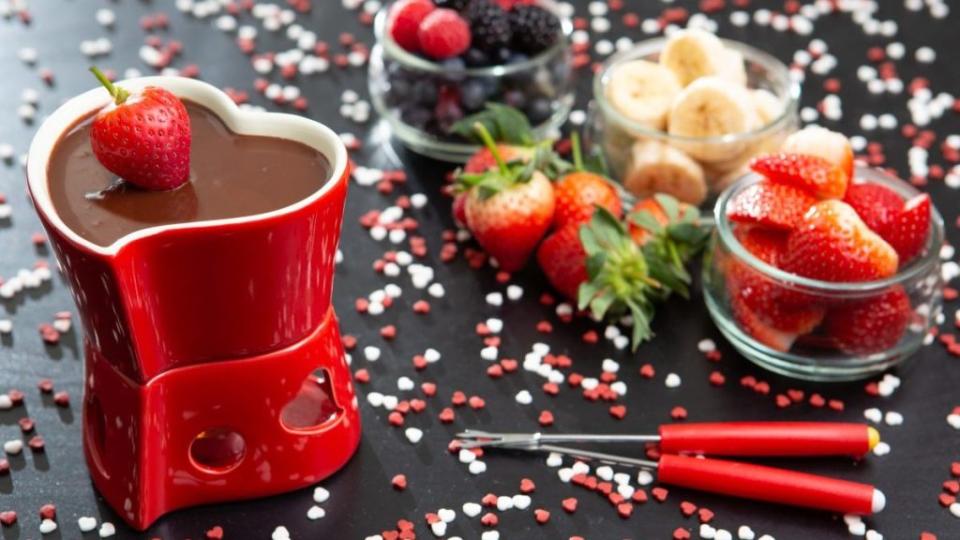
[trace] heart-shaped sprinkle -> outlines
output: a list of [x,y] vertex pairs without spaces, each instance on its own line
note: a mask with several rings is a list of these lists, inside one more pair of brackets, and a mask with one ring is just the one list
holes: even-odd
[[325,510],[319,506],[313,505],[308,510],[306,515],[308,519],[313,520],[318,520],[323,518],[326,514]]
[[681,528],[676,528],[673,532],[672,536],[673,540],[690,540],[691,536],[690,532],[685,529]]
[[40,509],[39,514],[42,519],[50,519],[52,520],[56,518],[56,509],[55,505],[51,504],[44,504]]
[[462,508],[464,515],[470,518],[474,518],[482,512],[482,505],[472,502],[468,502],[463,504]]
[[632,513],[634,508],[633,504],[626,502],[622,502],[616,506],[618,514],[624,519],[629,518]]
[[23,417],[18,420],[18,424],[22,432],[27,433],[31,432],[35,428],[35,424],[34,420],[28,417]]
[[456,513],[454,510],[446,508],[442,508],[437,511],[438,516],[444,523],[450,523],[454,521],[456,517]]
[[563,509],[568,513],[573,513],[576,511],[578,504],[578,500],[573,497],[563,499],[562,504]]
[[655,487],[651,489],[652,496],[659,502],[664,502],[668,495],[668,490],[662,487]]
[[609,408],[609,412],[611,416],[619,420],[625,418],[627,411],[626,405],[614,405]]
[[405,475],[401,474],[397,474],[392,478],[391,483],[394,489],[399,491],[403,491],[407,486],[407,479]]
[[536,520],[538,524],[544,524],[548,522],[550,518],[550,512],[541,508],[537,508],[539,509],[534,510],[535,521]]
[[491,512],[488,512],[481,517],[481,524],[488,527],[494,527],[498,525],[499,519],[497,515]]
[[714,513],[710,510],[706,508],[700,508],[698,512],[698,517],[701,523],[709,523],[714,517]]
[[17,513],[14,511],[4,511],[0,513],[0,522],[5,526],[10,526],[17,522]]
[[214,526],[206,531],[206,538],[209,540],[222,540],[224,536],[224,529],[220,526]]
[[689,517],[695,513],[698,509],[696,505],[688,501],[682,501],[680,504],[680,508],[681,512],[685,517]]
[[274,529],[271,536],[271,540],[290,540],[290,534],[288,530],[283,526],[279,526]]
[[78,519],[78,526],[81,532],[91,532],[97,528],[97,522],[96,518],[88,516],[83,516]]
[[471,396],[469,399],[469,406],[474,409],[477,410],[481,409],[485,407],[485,400],[478,396]]
[[447,407],[440,412],[438,416],[439,420],[443,423],[448,424],[453,422],[455,418],[455,413],[453,409],[449,407]]
[[635,490],[631,497],[632,501],[636,503],[642,504],[648,501],[648,497],[646,491],[642,489],[635,489]]
[[100,527],[98,533],[101,538],[105,538],[112,537],[116,532],[115,526],[109,522],[103,522]]
[[519,488],[521,493],[528,494],[534,492],[536,488],[535,483],[531,479],[527,478],[522,478],[520,484]]
[[548,427],[554,424],[554,420],[553,413],[547,410],[543,410],[539,416],[538,421],[541,426]]
[[58,526],[56,522],[50,519],[45,519],[41,521],[39,528],[40,533],[45,535],[51,533],[56,530]]

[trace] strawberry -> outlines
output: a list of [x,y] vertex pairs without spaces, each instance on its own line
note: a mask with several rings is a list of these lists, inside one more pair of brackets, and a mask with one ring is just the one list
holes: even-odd
[[906,330],[912,316],[912,312],[909,298],[903,288],[898,285],[868,299],[850,301],[846,304],[831,309],[824,322],[825,333],[837,348],[849,354],[867,354],[888,350],[896,345]]
[[781,148],[781,152],[818,156],[837,166],[846,173],[849,179],[854,178],[854,155],[851,143],[845,135],[817,126],[808,126],[803,129],[790,135],[784,142]]
[[[488,148],[482,147],[471,156],[464,166],[463,171],[469,173],[481,173],[498,167],[497,162],[492,153]],[[534,157],[535,149],[531,147],[520,146],[501,143],[497,143],[496,148],[503,160],[508,163],[515,161],[527,162]]]
[[770,326],[763,321],[739,297],[732,297],[731,302],[731,309],[734,319],[742,330],[761,343],[777,351],[784,352],[789,351],[798,335],[778,330]]
[[588,280],[588,276],[586,268],[586,254],[583,248],[579,234],[581,225],[577,223],[570,223],[549,235],[541,244],[537,252],[537,261],[552,286],[559,292],[576,301],[580,285]]
[[468,22],[453,9],[445,8],[438,8],[426,15],[421,22],[418,31],[418,38],[420,47],[423,53],[436,60],[442,60],[458,56],[463,53],[469,48],[471,41],[471,35]]
[[849,178],[848,173],[839,166],[831,163],[823,158],[811,155],[778,153],[756,157],[750,163],[750,169],[776,182],[792,185],[806,190],[817,197],[825,199],[842,199],[846,191]]
[[[820,324],[823,319],[825,310],[808,296],[786,288],[776,281],[738,260],[730,258],[728,262],[726,277],[727,290],[732,302],[740,303],[744,308],[749,309],[754,318],[773,329],[796,335],[809,333]],[[738,227],[735,231],[735,235],[742,246],[759,259],[773,266],[778,266],[787,248],[787,238],[785,233],[766,229],[747,227]]]
[[604,207],[619,219],[622,214],[622,203],[618,192],[608,179],[597,173],[585,170],[580,147],[579,137],[575,132],[572,137],[574,165],[574,171],[567,174],[554,186],[555,190],[557,206],[555,214],[554,226],[558,229],[568,224],[575,224],[586,223],[591,219],[596,206]]
[[726,214],[731,221],[759,225],[781,230],[792,230],[800,221],[807,210],[818,201],[806,191],[790,185],[764,181],[753,184],[742,191],[731,201]]
[[105,107],[96,114],[91,125],[91,144],[93,152],[104,167],[129,183],[148,190],[163,190],[176,188],[189,181],[191,132],[189,115],[182,101],[169,91],[158,87],[147,87],[141,93],[134,95],[115,85],[97,68],[93,67],[92,71],[114,99],[113,103]]
[[931,200],[929,194],[920,194],[907,201],[903,206],[902,210],[895,214],[878,232],[896,251],[901,265],[905,265],[925,249],[929,235],[931,216]]
[[815,204],[788,238],[787,249],[781,260],[781,267],[788,272],[815,279],[836,282],[866,281],[885,278],[894,274],[898,266],[898,257],[896,251],[876,233],[870,230],[851,207],[842,201],[828,200]]
[[420,25],[424,18],[436,8],[431,0],[401,0],[392,5],[388,13],[387,23],[391,38],[404,49],[411,52],[417,52],[421,49],[418,34]]
[[843,200],[855,210],[868,227],[876,232],[883,230],[896,214],[900,212],[904,205],[904,200],[898,193],[880,184],[860,182],[851,184],[848,188]]
[[505,162],[486,128],[478,122],[475,128],[498,164],[496,169],[479,173],[461,173],[459,177],[460,186],[466,190],[464,209],[467,225],[481,246],[490,254],[496,258],[502,270],[512,272],[521,269],[548,229],[554,218],[555,199],[552,185],[545,175],[534,167],[535,163]]

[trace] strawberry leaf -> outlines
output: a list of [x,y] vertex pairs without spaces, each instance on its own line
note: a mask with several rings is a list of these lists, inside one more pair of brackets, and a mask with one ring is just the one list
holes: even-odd
[[449,131],[479,143],[482,142],[477,135],[474,125],[478,123],[482,124],[492,136],[494,140],[522,146],[531,146],[535,143],[529,122],[525,115],[517,109],[499,103],[487,103],[485,110],[466,117],[452,125]]

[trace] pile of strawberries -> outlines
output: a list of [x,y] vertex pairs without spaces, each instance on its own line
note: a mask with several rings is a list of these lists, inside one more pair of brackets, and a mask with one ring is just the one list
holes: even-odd
[[482,248],[494,258],[499,269],[511,273],[523,268],[535,251],[538,264],[553,287],[599,320],[609,315],[613,320],[627,314],[633,316],[633,346],[651,336],[649,324],[653,316],[653,302],[664,299],[674,291],[686,296],[690,278],[683,265],[702,247],[705,235],[695,224],[699,214],[697,209],[662,194],[638,202],[624,220],[623,204],[618,191],[604,175],[585,166],[576,135],[572,138],[573,164],[565,162],[554,153],[551,141],[520,143],[496,143],[490,131],[497,131],[496,121],[490,130],[480,122],[474,126],[485,147],[473,155],[459,174],[453,212],[458,223],[468,228]]
[[[870,282],[890,277],[919,257],[927,247],[931,217],[931,202],[928,194],[920,194],[908,200],[886,186],[855,180],[851,145],[844,136],[815,127],[793,134],[785,143],[784,152],[755,158],[749,167],[765,179],[742,190],[729,202],[727,217],[735,225],[735,234],[741,245],[761,261],[793,274],[826,282]],[[801,338],[804,344],[832,347],[848,354],[867,354],[889,349],[898,343],[911,320],[912,308],[908,294],[900,284],[857,299],[838,299],[781,284],[732,257],[725,257],[721,264],[732,312],[741,328],[759,341],[776,350],[787,351]]]

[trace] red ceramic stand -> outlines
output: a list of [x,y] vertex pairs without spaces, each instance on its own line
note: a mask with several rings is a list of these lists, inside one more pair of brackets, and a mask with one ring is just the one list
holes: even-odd
[[349,174],[347,151],[335,133],[312,120],[292,115],[240,111],[226,95],[208,84],[186,78],[148,77],[121,83],[131,92],[155,84],[211,109],[236,133],[292,138],[318,149],[330,160],[334,174],[316,193],[289,207],[258,215],[212,221],[163,225],[131,233],[108,247],[96,245],[67,228],[50,201],[46,168],[57,139],[78,120],[105,105],[110,98],[101,88],[69,100],[44,122],[31,145],[27,167],[28,188],[75,299],[85,332],[84,449],[93,481],[111,507],[132,526],[142,531],[168,511],[188,506],[271,495],[315,484],[341,467],[355,451],[361,434],[358,408],[331,301],[334,268]]

